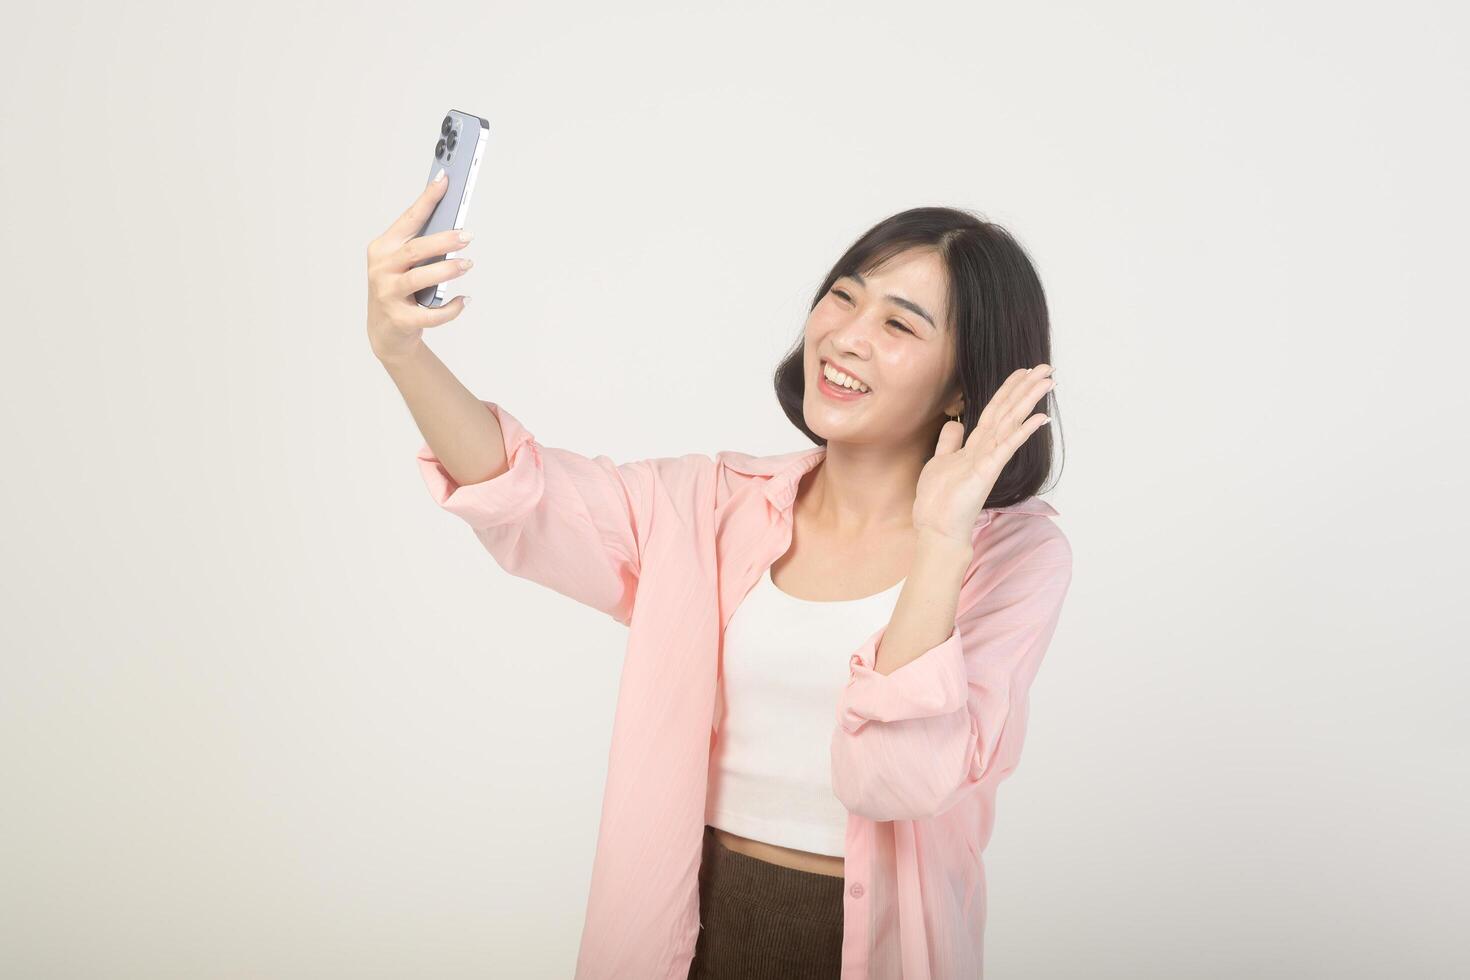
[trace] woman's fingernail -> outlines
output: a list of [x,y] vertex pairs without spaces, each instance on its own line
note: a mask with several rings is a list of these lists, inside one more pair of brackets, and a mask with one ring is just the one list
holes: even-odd
[[465,231],[461,231],[458,236],[460,241],[463,243],[468,243],[473,239],[474,235],[472,232]]
[[443,178],[445,174],[445,168],[441,167],[437,173],[434,178],[434,182],[436,183],[440,182]]

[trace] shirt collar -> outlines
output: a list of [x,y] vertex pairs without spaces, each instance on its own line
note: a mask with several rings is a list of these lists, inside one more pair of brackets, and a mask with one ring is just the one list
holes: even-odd
[[[757,456],[733,451],[725,454],[725,464],[736,471],[749,475],[767,477],[763,489],[769,501],[779,509],[784,510],[792,506],[802,477],[817,466],[825,456],[826,445],[819,445],[812,448],[768,456]],[[1034,495],[1013,504],[996,508],[984,508],[977,520],[977,526],[988,523],[994,513],[1018,513],[1041,516],[1058,516],[1059,512],[1049,503]]]

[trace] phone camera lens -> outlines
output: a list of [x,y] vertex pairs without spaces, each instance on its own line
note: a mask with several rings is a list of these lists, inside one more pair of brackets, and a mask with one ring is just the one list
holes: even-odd
[[445,141],[441,139],[436,146],[436,158],[442,158],[445,153]]
[[453,127],[453,122],[452,117],[446,115],[441,124],[441,135],[448,135],[451,131]]

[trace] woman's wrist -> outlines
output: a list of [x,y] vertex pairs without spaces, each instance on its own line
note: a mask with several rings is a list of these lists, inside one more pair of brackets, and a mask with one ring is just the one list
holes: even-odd
[[919,529],[916,550],[916,561],[921,560],[928,564],[953,567],[961,574],[967,570],[973,557],[973,544],[970,540],[963,542],[926,527]]

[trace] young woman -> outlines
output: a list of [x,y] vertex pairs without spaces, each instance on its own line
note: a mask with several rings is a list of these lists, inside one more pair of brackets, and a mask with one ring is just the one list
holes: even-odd
[[1049,414],[1036,410],[1054,387],[1045,296],[1027,255],[1003,229],[958,210],[922,207],[892,216],[865,233],[837,262],[816,294],[802,336],[774,376],[780,406],[816,448],[763,457],[728,450],[622,463],[543,445],[505,408],[470,394],[422,343],[422,331],[458,317],[463,298],[431,312],[413,303],[415,290],[463,274],[459,259],[413,268],[416,261],[463,247],[452,231],[414,239],[443,187],[433,185],[368,248],[370,345],[403,395],[426,442],[416,460],[436,503],[465,520],[501,567],[602,611],[629,628],[593,876],[576,977],[755,977],[919,980],[982,976],[986,895],[982,854],[993,828],[995,788],[1018,763],[1032,681],[1055,628],[1071,574],[1071,552],[1053,508],[1036,497],[1053,463]]

